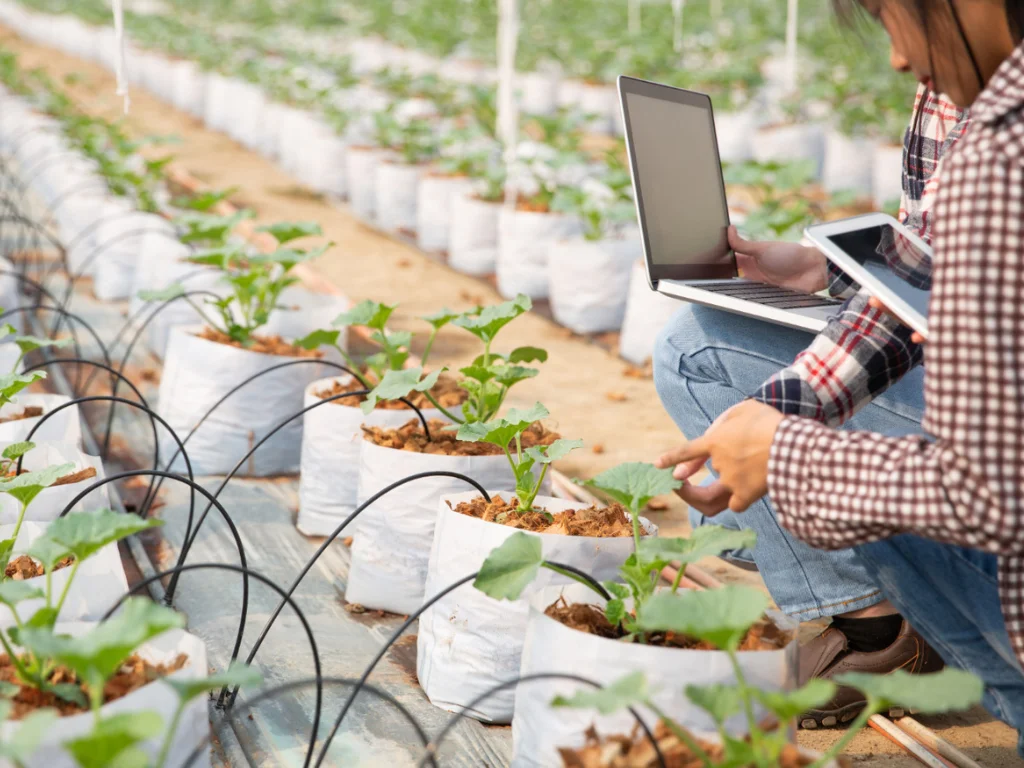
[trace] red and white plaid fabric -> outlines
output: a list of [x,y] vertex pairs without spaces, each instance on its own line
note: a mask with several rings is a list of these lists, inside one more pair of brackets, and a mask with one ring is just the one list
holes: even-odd
[[787,416],[774,438],[769,465],[769,487],[780,521],[798,537],[819,548],[841,548],[906,532],[999,555],[1002,610],[1014,649],[1024,663],[1024,45],[1001,65],[972,108],[972,128],[943,164],[941,186],[934,211],[934,273],[927,358],[925,430],[935,437],[886,438],[872,433],[835,431],[809,420]]
[[[803,416],[834,426],[841,424],[883,392],[922,360],[921,348],[910,341],[911,330],[867,304],[868,296],[844,274],[830,264],[830,293],[850,300],[793,364],[769,379],[753,397],[787,414]],[[915,101],[913,122],[905,137],[901,221],[931,242],[931,210],[938,185],[936,170],[944,153],[963,135],[969,123],[969,116],[947,100],[921,87]],[[894,264],[894,272],[917,287],[930,288],[932,265],[928,263]]]

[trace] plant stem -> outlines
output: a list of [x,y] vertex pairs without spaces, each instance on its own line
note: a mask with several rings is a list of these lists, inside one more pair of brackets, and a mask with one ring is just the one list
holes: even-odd
[[632,525],[635,550],[639,559],[639,553],[640,535],[641,533],[639,523],[639,510],[634,510],[631,506],[630,510]]
[[672,594],[676,594],[682,578],[683,578],[685,571],[685,565],[681,563],[676,576],[672,584],[671,589]]
[[745,715],[747,719],[752,743],[756,754],[760,753],[759,749],[762,745],[761,740],[755,738],[755,734],[761,735],[754,713],[749,688],[745,676],[734,649],[728,649],[727,653],[733,668],[736,677]]
[[202,318],[207,325],[216,330],[220,331],[226,335],[229,335],[227,328],[221,328],[207,316],[205,312],[190,298],[186,297],[185,300]]
[[171,720],[156,763],[156,768],[164,768],[174,736],[178,728],[179,724],[184,708],[184,702],[179,701],[179,704]]
[[706,768],[714,768],[710,757],[700,746],[691,734],[672,720],[651,701],[648,700],[644,702],[677,738],[684,743],[694,756],[698,758]]
[[18,673],[19,677],[27,682],[33,682],[26,668],[20,658],[16,655],[8,642],[4,632],[0,630],[0,641],[8,657]]
[[559,567],[546,561],[542,561],[541,566],[575,581],[587,587],[600,596],[602,599],[606,599],[606,595],[596,588],[591,582],[572,572]]
[[433,345],[439,330],[440,329],[434,327],[429,337],[421,357],[421,366],[425,368]]
[[879,701],[869,695],[866,706],[859,716],[848,726],[845,734],[820,758],[809,768],[823,768],[830,761],[840,754],[866,725],[871,717],[880,711]]
[[334,344],[333,346],[341,355],[352,371],[353,375],[357,379],[364,389],[373,389],[368,380],[364,377],[360,371],[360,367],[348,353],[338,344]]
[[465,421],[453,415],[449,411],[439,404],[430,392],[428,391],[422,393],[430,403],[446,417],[450,419],[454,423],[461,424],[465,423]]
[[[81,562],[80,558],[76,558],[73,565],[67,581],[63,589],[60,597],[56,606],[55,615],[59,615],[61,609],[69,592],[70,587],[78,571]],[[50,571],[48,569],[47,574],[48,580]]]

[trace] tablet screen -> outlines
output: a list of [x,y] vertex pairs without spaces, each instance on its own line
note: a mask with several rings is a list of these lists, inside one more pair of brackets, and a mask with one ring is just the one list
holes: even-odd
[[[872,275],[924,317],[927,317],[931,280],[931,253],[919,248],[891,225],[884,225],[833,235],[826,239],[866,268]],[[922,270],[926,276],[921,276]]]

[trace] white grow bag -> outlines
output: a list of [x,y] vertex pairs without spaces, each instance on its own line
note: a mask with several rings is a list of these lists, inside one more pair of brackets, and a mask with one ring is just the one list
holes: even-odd
[[377,166],[381,159],[387,156],[387,152],[382,149],[350,146],[346,154],[346,174],[348,181],[349,204],[354,214],[365,221],[373,222],[375,215],[376,198],[375,187]]
[[[0,419],[21,413],[27,407],[42,407],[44,412],[41,416],[0,423],[0,443],[20,442],[26,440],[30,431],[46,417],[52,410],[71,401],[69,397],[62,395],[23,392],[17,396],[15,402],[5,404],[0,410]],[[78,404],[60,411],[48,419],[32,436],[32,442],[45,441],[65,442],[77,446],[81,444],[82,433]]]
[[825,133],[824,161],[822,175],[822,185],[829,191],[851,190],[863,196],[870,196],[872,192],[874,161],[874,155],[877,142],[864,137],[851,138],[833,129]]
[[521,111],[526,114],[541,115],[549,115],[555,112],[558,106],[558,97],[561,78],[560,73],[536,71],[516,74],[516,87]]
[[[164,726],[159,735],[140,744],[154,763],[180,699],[172,688],[161,680],[157,680],[123,697],[103,706],[100,711],[103,719],[119,714],[153,711],[161,716]],[[181,630],[170,630],[142,645],[136,653],[152,663],[170,664],[181,654],[187,655],[187,664],[169,677],[184,680],[206,677],[208,668],[205,643],[200,639]],[[46,733],[40,747],[26,762],[26,768],[77,768],[78,763],[63,749],[61,743],[90,733],[94,726],[94,716],[87,712],[61,718],[58,725]],[[208,697],[200,696],[189,703],[183,712],[166,761],[168,766],[181,766],[209,735]],[[58,624],[55,631],[74,636],[82,635],[92,629],[93,624],[75,622]],[[210,768],[210,750],[208,744],[192,764],[197,768]],[[0,739],[10,739],[21,723],[9,721],[0,726]],[[0,760],[0,767],[9,768],[9,764]]]
[[618,330],[623,323],[632,264],[641,254],[640,241],[631,237],[623,239],[607,239],[592,241],[581,238],[555,241],[550,244],[548,271],[551,308],[555,321],[580,334]]
[[586,125],[590,132],[611,135],[615,130],[614,113],[619,110],[617,92],[615,86],[601,84],[583,83],[579,91],[580,100],[579,104],[580,110],[591,118]]
[[759,162],[812,160],[814,167],[814,178],[820,178],[824,154],[824,130],[820,124],[791,124],[759,128],[751,138],[752,157]]
[[423,165],[410,165],[397,160],[383,160],[376,165],[376,178],[374,183],[376,223],[380,228],[388,232],[411,231],[415,229],[417,221],[416,211],[419,182],[424,170]]
[[449,266],[457,271],[474,276],[482,276],[494,273],[497,258],[498,244],[498,220],[502,207],[500,203],[483,201],[469,194],[454,197],[452,205],[448,260]]
[[474,184],[469,178],[425,174],[420,177],[417,193],[415,230],[417,234],[417,243],[420,249],[429,252],[448,252],[453,219],[453,212],[457,199],[470,193]]
[[[406,615],[423,605],[425,584],[437,515],[437,499],[450,494],[475,490],[467,482],[451,477],[431,477],[413,481],[390,492],[361,513],[354,523],[351,561],[345,600],[371,608]],[[431,471],[449,471],[464,474],[487,488],[513,488],[516,482],[506,455],[466,457],[424,454],[379,446],[366,440],[360,448],[358,498],[360,504],[395,481],[414,474]],[[545,478],[545,490],[549,490],[550,484]]]
[[[368,415],[364,415],[358,405],[352,406],[338,400],[320,406],[303,416],[303,428],[297,529],[307,536],[327,536],[357,507],[359,470],[359,457],[363,444],[361,428],[363,424],[388,428],[398,428],[416,415],[412,410],[375,409]],[[352,381],[352,377],[344,375],[316,380],[305,387],[303,407],[307,407],[322,400],[316,393],[332,390],[335,381],[345,385]],[[422,412],[427,419],[445,419],[437,409],[427,409]]]
[[[165,307],[161,301],[148,302],[148,310],[141,318],[142,323],[158,309],[152,320],[148,322],[144,335],[146,345],[153,354],[161,360],[165,358],[172,328],[200,324],[204,322],[202,315],[184,299],[176,299]],[[180,282],[187,292],[203,290],[222,296],[228,295],[229,288],[221,279],[221,273],[208,267],[180,262],[175,262],[170,268],[172,272],[181,272],[161,287],[166,287],[174,282]],[[210,297],[204,296],[196,296],[191,300],[202,309]]]
[[[543,568],[518,601],[496,601],[473,588],[470,582],[456,589],[427,609],[420,618],[417,651],[417,674],[421,687],[434,705],[449,711],[461,711],[481,694],[518,675],[527,622],[529,597],[547,586],[568,584],[570,579]],[[460,514],[448,507],[480,496],[476,491],[445,496],[440,499],[425,591],[428,599],[458,580],[477,572],[490,552],[518,530]],[[578,567],[600,581],[616,578],[619,568],[635,547],[631,537],[599,538],[528,533],[541,539],[545,559]],[[473,718],[496,723],[508,723],[512,717],[514,692],[507,688],[464,713]],[[581,503],[540,496],[535,503],[553,513],[582,507]],[[647,534],[656,535],[657,527],[642,518]],[[500,492],[507,500],[512,494]]]
[[497,286],[500,294],[506,298],[512,298],[521,293],[535,299],[548,297],[548,278],[547,274],[548,248],[552,241],[578,235],[581,227],[576,218],[562,214],[512,210],[502,206],[499,215],[498,251],[496,264]]
[[[301,410],[305,386],[323,375],[323,365],[307,364],[283,368],[259,378],[225,400],[185,444],[195,475],[226,474],[258,442],[288,416]],[[158,411],[183,441],[207,411],[237,385],[259,372],[299,358],[259,353],[197,337],[200,327],[177,327],[172,329],[158,395]],[[238,472],[242,476],[265,476],[298,472],[303,420],[299,418],[287,424],[253,454]],[[161,434],[161,456],[172,456],[178,447],[165,429]],[[184,459],[180,455],[174,460],[173,471],[185,471]]]
[[651,290],[647,280],[646,270],[643,262],[635,262],[629,280],[629,289],[621,332],[619,353],[621,357],[637,365],[642,365],[652,357],[656,335],[682,305],[679,301]]
[[[73,444],[48,441],[40,442],[33,439],[37,446],[24,455],[22,470],[39,471],[51,466],[72,463],[76,466],[68,474],[91,467],[96,469],[96,476],[71,484],[47,487],[37,495],[28,508],[25,520],[48,523],[59,517],[67,505],[81,493],[105,477],[101,457],[86,455]],[[72,511],[92,511],[110,507],[108,486],[104,484],[76,504]],[[14,524],[21,509],[19,503],[11,496],[4,494],[0,496],[0,524]],[[1,450],[11,443],[0,443]]]
[[[81,563],[68,591],[58,619],[62,621],[99,620],[127,592],[128,587],[117,544],[114,542],[105,546]],[[44,534],[46,526],[26,521],[22,526],[12,553],[12,560],[27,551],[35,540]],[[51,586],[54,606],[67,585],[73,569],[73,565],[51,572]],[[37,598],[24,601],[18,604],[18,615],[24,621],[30,618],[41,608],[45,606],[45,599]],[[15,625],[14,617],[6,606],[0,606],[0,627],[7,628]],[[26,584],[46,592],[46,575],[24,580]],[[14,529],[14,523],[0,525],[0,537],[9,539]]]
[[895,145],[882,145],[876,147],[872,164],[872,190],[875,206],[880,209],[887,204],[902,197],[903,148]]
[[750,159],[752,148],[752,137],[755,127],[755,113],[753,109],[745,109],[738,112],[727,112],[714,115],[715,132],[719,149],[720,160],[726,162],[741,162]]
[[[520,672],[523,676],[541,673],[575,674],[606,685],[628,674],[643,671],[654,688],[653,701],[673,720],[700,737],[715,734],[715,725],[710,716],[687,699],[684,692],[686,685],[736,684],[727,653],[658,647],[618,641],[574,630],[545,615],[543,611],[563,594],[569,603],[581,602],[604,606],[601,597],[581,584],[574,584],[565,588],[551,587],[532,596]],[[549,707],[555,696],[593,688],[572,681],[555,679],[534,681],[517,686],[515,694],[516,717],[513,722],[513,768],[544,768],[558,763],[558,747],[583,747],[586,730],[593,724],[601,735],[629,733],[636,722],[628,711],[602,717],[596,711]],[[771,691],[791,690],[797,686],[798,643],[794,640],[781,650],[738,653],[740,664],[749,685]],[[747,732],[745,716],[740,713],[727,721],[727,728],[737,737]],[[796,624],[778,612],[769,615],[782,630],[796,632]],[[652,712],[640,707],[640,712],[651,727],[657,722]],[[759,706],[754,709],[759,720],[768,713]]]
[[106,221],[97,227],[94,247],[87,256],[92,261],[84,267],[94,278],[93,286],[96,297],[101,300],[117,300],[129,298],[132,294],[136,271],[144,256],[144,244],[150,234],[162,232],[173,236],[173,227],[166,219],[154,214],[136,212],[131,214]]

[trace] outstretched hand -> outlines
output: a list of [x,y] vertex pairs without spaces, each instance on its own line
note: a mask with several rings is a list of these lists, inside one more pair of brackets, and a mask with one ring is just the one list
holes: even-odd
[[795,243],[778,241],[750,241],[741,237],[734,226],[729,226],[728,241],[736,255],[737,265],[743,277],[747,279],[811,293],[815,293],[827,287],[826,258],[816,249]]

